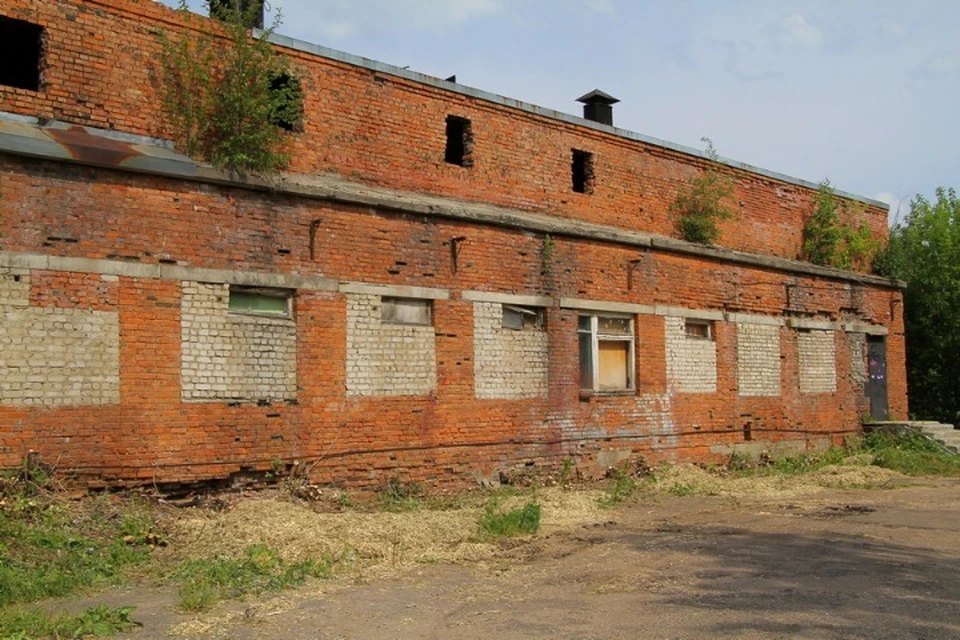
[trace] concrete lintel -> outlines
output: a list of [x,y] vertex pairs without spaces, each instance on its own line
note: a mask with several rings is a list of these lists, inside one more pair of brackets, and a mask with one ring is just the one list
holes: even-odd
[[395,297],[414,298],[436,300],[448,300],[450,296],[449,290],[445,289],[411,286],[374,284],[355,282],[344,282],[339,285],[339,292],[346,293]]
[[83,258],[0,251],[0,267],[98,274],[106,276],[185,281],[192,281],[322,291],[337,291],[339,283],[335,280],[318,276],[304,276],[295,274],[235,271],[176,265],[134,263],[115,260]]
[[680,307],[661,305],[656,305],[653,312],[657,315],[664,316],[690,318],[705,320],[709,320],[720,321],[724,320],[724,312],[713,310],[692,309]]
[[727,322],[742,324],[749,324],[773,326],[783,326],[785,323],[783,317],[755,315],[753,314],[733,313],[729,312],[724,314]]
[[338,291],[338,284],[336,280],[320,277],[302,276],[293,274],[233,271],[227,270],[211,269],[174,265],[161,265],[161,277],[165,279],[210,282],[248,286],[327,291]]
[[467,290],[462,292],[461,296],[463,300],[479,302],[488,302],[522,306],[545,307],[553,307],[553,298],[548,296],[527,295]]
[[863,322],[848,322],[844,324],[844,330],[849,333],[862,333],[870,335],[888,335],[890,330],[886,327]]
[[96,274],[104,274],[137,278],[156,279],[160,277],[160,264],[147,264],[114,260],[95,259],[74,257],[48,256],[48,270],[59,271]]
[[831,331],[835,331],[838,327],[838,323],[830,321],[815,320],[803,318],[787,318],[787,325],[792,328],[816,330]]
[[44,270],[48,269],[49,257],[45,255],[8,252],[0,251],[0,267]]
[[650,315],[655,314],[655,307],[647,305],[610,301],[603,301],[584,299],[560,297],[560,306],[564,308],[592,311]]

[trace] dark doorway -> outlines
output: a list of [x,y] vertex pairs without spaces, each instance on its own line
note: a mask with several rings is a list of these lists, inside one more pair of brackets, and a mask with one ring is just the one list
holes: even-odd
[[867,335],[867,367],[868,378],[865,385],[865,395],[870,402],[870,416],[876,420],[889,420],[889,415],[887,391],[886,337]]

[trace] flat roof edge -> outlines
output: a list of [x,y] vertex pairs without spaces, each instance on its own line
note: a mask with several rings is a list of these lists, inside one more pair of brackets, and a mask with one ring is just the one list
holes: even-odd
[[[573,115],[439,78],[361,56],[272,32],[267,40],[276,45],[413,81],[439,89],[489,102],[580,127],[584,127],[626,139],[656,146],[707,160],[711,159],[705,151],[610,125],[602,124]],[[815,190],[820,187],[817,183],[721,156],[715,159],[726,166],[780,181]],[[834,188],[835,195],[889,210],[889,204],[881,201]],[[259,37],[265,34],[265,30],[255,29],[254,34]]]

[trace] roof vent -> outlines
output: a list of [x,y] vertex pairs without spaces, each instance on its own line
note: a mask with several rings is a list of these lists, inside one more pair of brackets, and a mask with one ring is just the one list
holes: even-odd
[[211,17],[228,22],[233,22],[240,20],[245,28],[254,28],[263,29],[264,23],[264,0],[210,0],[209,8]]
[[602,124],[613,125],[612,110],[612,105],[620,101],[619,100],[597,89],[596,89],[576,99],[584,104],[584,118]]

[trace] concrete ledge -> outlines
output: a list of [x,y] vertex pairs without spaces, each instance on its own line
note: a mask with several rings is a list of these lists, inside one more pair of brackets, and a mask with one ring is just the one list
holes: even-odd
[[135,263],[115,260],[80,258],[0,251],[0,267],[99,274],[104,276],[203,282],[322,291],[338,291],[338,281],[322,277],[302,276],[294,274],[232,271],[176,265]]
[[655,313],[655,307],[647,305],[608,301],[602,301],[561,297],[560,302],[560,307],[565,308],[592,311],[651,315]]
[[461,296],[463,300],[479,302],[489,302],[520,306],[549,307],[553,307],[553,298],[548,296],[524,295],[467,290],[462,292]]
[[839,270],[794,260],[690,243],[673,238],[488,204],[456,200],[450,197],[426,195],[358,184],[330,175],[283,174],[275,177],[239,176],[203,165],[163,147],[146,143],[125,142],[124,151],[111,154],[87,153],[86,149],[98,149],[97,137],[110,138],[104,131],[69,124],[69,131],[63,134],[64,123],[54,123],[43,126],[0,119],[0,153],[73,163],[237,188],[247,189],[431,217],[438,217],[521,230],[682,254],[722,262],[894,289],[905,289],[905,283],[877,276]]
[[773,316],[766,316],[738,313],[724,313],[725,319],[729,323],[751,324],[773,326],[784,326],[785,322],[784,318]]
[[886,327],[862,322],[848,322],[843,325],[846,332],[851,333],[862,333],[870,335],[888,335],[890,330]]
[[724,315],[722,312],[713,310],[701,310],[670,306],[660,305],[654,306],[654,313],[661,316],[691,318],[705,320],[709,320],[720,321],[724,320]]
[[409,286],[373,284],[356,282],[344,282],[339,285],[339,292],[344,293],[425,299],[436,300],[448,300],[450,296],[449,290],[445,289]]
[[800,318],[786,318],[787,326],[792,328],[829,331],[834,331],[838,329],[838,323],[829,321],[815,320]]

